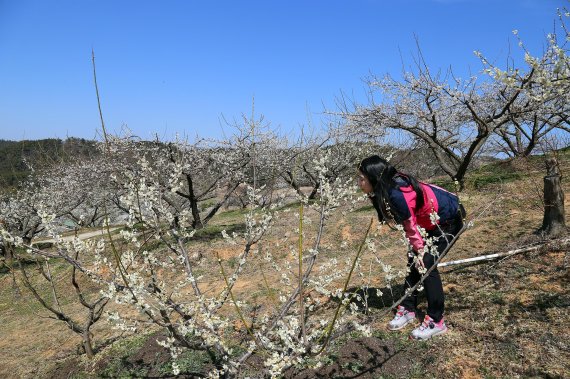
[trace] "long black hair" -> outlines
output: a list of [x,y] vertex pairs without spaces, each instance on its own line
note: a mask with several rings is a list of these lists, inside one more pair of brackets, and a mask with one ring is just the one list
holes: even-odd
[[412,176],[398,172],[394,166],[384,159],[376,155],[363,159],[358,168],[361,173],[366,177],[372,186],[374,194],[370,194],[370,198],[374,207],[377,211],[379,220],[388,222],[392,220],[398,223],[404,221],[402,216],[394,206],[390,203],[389,194],[390,189],[399,187],[402,185],[397,183],[396,179],[400,177],[409,183],[416,193],[416,207],[421,208],[424,204],[424,200],[423,191],[418,181]]

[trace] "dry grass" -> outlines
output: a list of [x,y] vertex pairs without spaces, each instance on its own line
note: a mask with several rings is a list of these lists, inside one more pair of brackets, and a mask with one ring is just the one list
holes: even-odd
[[438,360],[445,376],[461,376],[520,377],[567,377],[570,373],[570,351],[565,332],[570,324],[568,310],[570,299],[568,293],[569,269],[565,264],[567,252],[543,252],[539,254],[527,254],[511,258],[502,262],[461,269],[445,274],[448,294],[447,314],[452,331],[436,348],[444,352]]

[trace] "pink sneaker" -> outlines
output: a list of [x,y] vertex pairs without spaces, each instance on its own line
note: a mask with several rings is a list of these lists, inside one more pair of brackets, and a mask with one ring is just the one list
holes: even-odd
[[448,329],[445,323],[443,318],[436,324],[430,316],[426,315],[422,324],[413,330],[410,336],[410,338],[418,340],[425,340],[437,335],[445,333]]
[[415,320],[415,312],[410,312],[403,307],[404,306],[399,305],[395,316],[388,324],[388,329],[393,331],[402,329],[408,324]]

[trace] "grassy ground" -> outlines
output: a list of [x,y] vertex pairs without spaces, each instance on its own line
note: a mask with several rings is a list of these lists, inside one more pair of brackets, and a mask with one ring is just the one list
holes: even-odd
[[[338,340],[324,359],[325,366],[317,370],[290,369],[283,376],[291,378],[345,378],[470,377],[474,378],[513,377],[542,377],[561,378],[570,376],[570,350],[566,336],[570,323],[568,283],[570,279],[570,259],[567,245],[476,265],[441,268],[446,294],[446,319],[451,331],[440,338],[425,342],[408,341],[409,329],[391,334],[384,327],[390,316],[381,316],[393,298],[401,294],[401,286],[395,285],[390,293],[379,274],[370,277],[372,287],[383,289],[383,298],[371,298],[371,308],[365,318],[374,331],[372,338],[354,334]],[[62,323],[45,317],[47,313],[33,300],[16,277],[4,273],[0,279],[0,378],[29,378],[172,377],[168,353],[155,342],[162,334],[151,330],[147,334],[121,335],[101,323],[93,330],[99,354],[91,362],[79,351],[80,339]],[[473,222],[446,259],[452,260],[507,250],[535,242],[541,238],[534,233],[542,223],[541,196],[543,171],[539,162],[519,163],[495,163],[476,172],[461,197]],[[327,257],[341,257],[354,252],[373,213],[372,208],[363,202],[354,210],[339,212],[330,220],[326,230],[322,250]],[[201,273],[217,272],[212,252],[218,251],[228,269],[237,264],[238,247],[228,247],[219,236],[221,229],[241,231],[242,212],[235,210],[219,214],[207,229],[197,234],[196,243],[204,256],[198,268]],[[290,207],[291,211],[280,217],[262,249],[275,249],[280,260],[292,259],[288,249],[298,238],[291,225],[297,225],[296,207]],[[403,270],[405,266],[404,251],[395,232],[382,231],[378,239],[382,241],[378,254],[384,262]],[[254,259],[244,274],[250,280],[237,282],[236,290],[238,295],[260,298],[267,289],[259,285],[259,262]],[[194,377],[211,367],[207,356],[197,352],[188,352],[177,358],[185,377]],[[64,288],[70,276],[54,261],[54,270],[61,270],[61,290],[66,300],[61,305],[79,318],[81,311],[71,294],[66,294]],[[570,161],[567,154],[562,166],[567,209],[570,209]],[[260,362],[252,359],[244,374],[254,376]],[[311,245],[311,229],[316,227],[315,222],[306,224],[307,246]],[[209,287],[211,291],[220,286],[221,278],[214,278]],[[363,267],[374,257],[365,254]],[[307,211],[306,216],[314,221],[315,214]],[[49,294],[50,288],[44,287],[43,294]]]

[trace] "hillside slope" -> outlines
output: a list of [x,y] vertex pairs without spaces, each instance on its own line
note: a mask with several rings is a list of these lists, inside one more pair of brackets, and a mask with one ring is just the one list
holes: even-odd
[[53,139],[14,141],[0,140],[0,188],[4,187],[8,189],[16,186],[18,182],[25,179],[30,173],[29,165],[35,167],[44,165],[55,161],[64,160],[70,157],[80,158],[97,154],[97,150],[93,141],[75,138],[69,138],[64,140],[58,139]]

